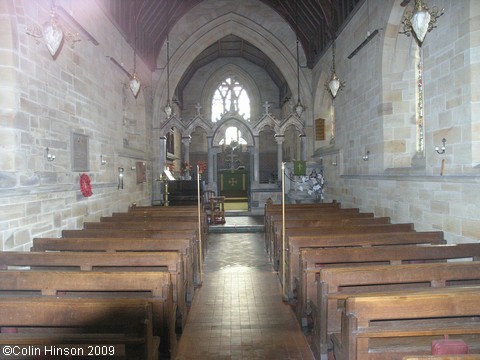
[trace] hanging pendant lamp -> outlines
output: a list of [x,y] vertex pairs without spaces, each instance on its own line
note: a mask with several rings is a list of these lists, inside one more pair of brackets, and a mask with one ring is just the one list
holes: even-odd
[[50,13],[50,21],[43,25],[43,35],[45,39],[46,45],[52,57],[56,56],[61,46],[64,36],[63,30],[61,28],[58,23],[55,8],[53,4]]
[[345,81],[340,81],[336,73],[335,66],[335,41],[333,41],[332,46],[332,74],[330,78],[325,84],[326,89],[330,91],[330,95],[331,94],[334,100],[339,90],[342,90],[345,85]]
[[136,50],[137,30],[137,16],[135,19],[134,42],[134,44],[133,49],[134,47],[133,72],[129,83],[129,87],[133,94],[136,99],[141,87],[141,83],[139,79],[137,78],[136,69]]
[[437,19],[444,14],[444,9],[440,9],[435,6],[430,9],[422,0],[415,0],[414,10],[406,12],[402,21],[403,29],[400,33],[405,34],[409,37],[412,32],[421,46],[427,33],[431,31],[436,27]]

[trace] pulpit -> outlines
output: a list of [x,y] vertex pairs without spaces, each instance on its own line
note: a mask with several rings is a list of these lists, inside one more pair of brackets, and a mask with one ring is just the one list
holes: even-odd
[[237,198],[244,198],[248,197],[248,173],[243,170],[224,170],[220,172],[220,195],[230,198],[236,197]]

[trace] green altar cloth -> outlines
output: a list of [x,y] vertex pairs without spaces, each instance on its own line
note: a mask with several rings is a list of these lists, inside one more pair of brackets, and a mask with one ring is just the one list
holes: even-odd
[[248,177],[246,171],[232,170],[225,170],[220,173],[220,195],[227,197],[246,197],[247,195],[248,184],[247,183]]

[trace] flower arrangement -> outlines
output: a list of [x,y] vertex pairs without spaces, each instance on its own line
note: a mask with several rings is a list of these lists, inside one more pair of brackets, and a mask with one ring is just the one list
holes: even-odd
[[314,169],[309,176],[298,176],[296,182],[295,180],[296,186],[296,192],[306,192],[310,196],[314,196],[317,200],[324,201],[324,191],[325,181],[322,173],[317,173]]
[[192,165],[187,162],[189,161],[185,161],[181,163],[181,174],[184,175],[189,175],[191,170],[193,170],[193,166]]
[[92,196],[93,192],[92,191],[91,181],[88,175],[89,174],[83,173],[80,177],[80,189],[84,197],[88,197]]
[[206,171],[207,167],[207,165],[205,161],[198,161],[197,164],[199,171],[200,174],[202,174]]

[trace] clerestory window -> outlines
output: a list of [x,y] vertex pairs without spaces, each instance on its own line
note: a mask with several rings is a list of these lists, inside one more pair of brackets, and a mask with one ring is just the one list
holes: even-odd
[[245,120],[250,121],[250,99],[243,85],[233,76],[231,76],[222,81],[214,93],[212,100],[212,122],[216,122],[220,120],[223,115],[229,113],[229,114],[242,116]]

